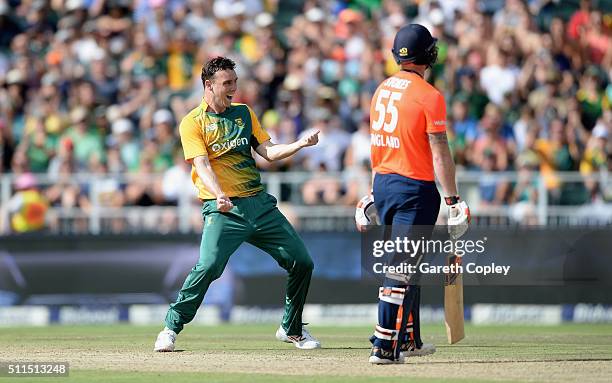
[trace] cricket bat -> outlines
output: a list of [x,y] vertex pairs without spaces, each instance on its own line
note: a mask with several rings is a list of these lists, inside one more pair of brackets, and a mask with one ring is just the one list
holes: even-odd
[[[448,344],[454,344],[460,341],[464,338],[464,317],[463,294],[463,288],[462,273],[449,273],[445,275],[444,298],[445,323],[446,329]],[[447,258],[447,265],[455,264],[460,266],[462,258],[455,255],[449,255]]]

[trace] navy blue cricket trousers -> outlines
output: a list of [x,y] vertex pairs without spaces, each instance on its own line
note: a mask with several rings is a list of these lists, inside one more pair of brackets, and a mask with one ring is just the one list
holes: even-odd
[[[376,174],[373,183],[373,191],[374,201],[382,224],[393,226],[394,235],[400,234],[395,229],[410,231],[411,226],[419,226],[418,230],[421,235],[424,230],[429,233],[424,235],[429,239],[439,213],[441,198],[434,181],[423,181],[409,178],[396,174]],[[408,295],[407,303],[403,310],[411,314],[412,322],[408,321],[406,337],[402,342],[413,340],[417,348],[421,347],[419,310],[420,302],[420,287],[415,285],[408,286],[397,280],[385,278],[383,287],[398,287],[405,288]],[[396,329],[399,306],[385,301],[380,300],[378,310],[378,325],[386,329]],[[373,345],[385,349],[392,348],[393,341],[372,337]],[[425,229],[429,226],[431,230]]]

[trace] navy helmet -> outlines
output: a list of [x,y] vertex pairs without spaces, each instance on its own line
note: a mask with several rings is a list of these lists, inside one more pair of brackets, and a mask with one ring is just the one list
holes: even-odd
[[427,28],[419,24],[410,24],[401,28],[397,33],[394,39],[392,52],[397,63],[410,62],[419,65],[426,65],[430,67],[436,62],[438,51],[436,44],[437,40],[430,33]]

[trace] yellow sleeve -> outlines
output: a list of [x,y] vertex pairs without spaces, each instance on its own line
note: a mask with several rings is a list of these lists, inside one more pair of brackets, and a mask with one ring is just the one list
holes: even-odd
[[208,155],[204,138],[202,133],[202,129],[192,117],[188,115],[182,119],[179,128],[180,137],[183,149],[185,160],[189,160],[201,155]]
[[270,140],[270,136],[260,124],[255,114],[252,109],[248,107],[251,119],[252,131],[251,142],[251,146],[256,149],[260,145],[266,141]]

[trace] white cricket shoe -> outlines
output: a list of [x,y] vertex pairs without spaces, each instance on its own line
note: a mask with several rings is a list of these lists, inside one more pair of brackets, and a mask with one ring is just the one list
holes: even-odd
[[175,348],[175,342],[177,334],[172,330],[166,328],[159,333],[154,346],[154,351],[159,352],[173,352]]
[[320,342],[309,333],[308,330],[302,327],[302,336],[288,336],[282,326],[279,326],[279,328],[276,332],[276,336],[277,340],[288,343],[294,343],[295,346],[300,349],[314,349],[321,348]]
[[434,344],[423,343],[421,348],[411,347],[410,349],[410,347],[406,350],[402,351],[401,353],[404,357],[408,357],[423,356],[434,354],[436,352],[436,348]]

